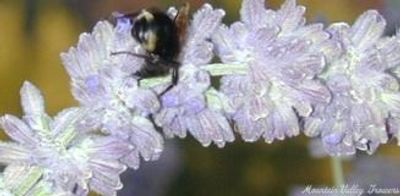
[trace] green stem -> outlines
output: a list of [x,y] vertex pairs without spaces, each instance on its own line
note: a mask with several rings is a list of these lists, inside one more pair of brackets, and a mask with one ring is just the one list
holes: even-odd
[[210,72],[210,75],[215,76],[229,75],[236,74],[246,74],[248,70],[248,68],[246,64],[208,64],[210,65],[205,65],[200,67],[200,68],[209,72]]
[[343,172],[342,161],[341,157],[337,156],[332,156],[331,159],[332,169],[334,184],[336,188],[342,187],[344,184],[344,176]]
[[[227,64],[215,63],[217,64],[213,64],[201,65],[197,67],[201,69],[209,72],[211,76],[221,76],[225,75],[242,74],[246,74],[248,70],[248,66],[245,64]],[[142,86],[149,87],[153,87],[163,83],[166,83],[170,81],[170,76],[159,76],[161,77],[157,77],[145,78],[140,81],[141,85]]]

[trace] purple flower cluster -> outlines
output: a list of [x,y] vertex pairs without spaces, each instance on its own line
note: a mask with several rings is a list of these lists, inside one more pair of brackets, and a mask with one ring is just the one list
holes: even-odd
[[[264,8],[264,0],[244,0],[240,12],[241,19],[228,26],[221,22],[225,12],[206,4],[197,11],[190,20],[186,39],[178,59],[180,63],[178,84],[165,94],[159,95],[171,82],[165,77],[143,78],[139,81],[133,74],[144,66],[144,59],[127,53],[111,55],[116,52],[126,52],[147,55],[142,47],[130,34],[132,25],[126,18],[118,17],[116,27],[106,21],[98,22],[91,33],[82,33],[77,45],[61,55],[62,62],[71,78],[72,93],[80,106],[66,109],[53,118],[45,113],[43,99],[38,89],[28,82],[24,83],[20,93],[25,114],[21,119],[11,115],[1,117],[1,127],[13,141],[0,143],[0,163],[8,166],[0,177],[0,194],[5,195],[35,195],[86,195],[90,189],[103,195],[116,195],[116,191],[122,187],[118,175],[128,167],[138,169],[141,158],[146,161],[157,160],[163,151],[163,136],[185,138],[188,132],[205,147],[213,143],[220,147],[235,140],[234,131],[248,143],[263,138],[267,143],[299,135],[302,131],[307,136],[320,138],[328,153],[332,155],[351,155],[358,149],[372,154],[380,144],[386,143],[393,137],[400,138],[400,96],[399,89],[400,69],[400,36],[384,37],[385,19],[375,11],[368,11],[361,15],[352,26],[345,23],[335,23],[326,28],[321,24],[306,24],[304,16],[305,8],[296,4],[295,0],[286,0],[278,11]],[[168,12],[172,18],[178,11],[172,7]],[[219,59],[219,63],[212,63],[212,59]],[[219,79],[216,85],[212,79]]]
[[[126,154],[132,147],[129,143],[123,142],[116,138],[97,135],[84,135],[85,129],[80,126],[81,121],[92,112],[90,109],[78,107],[65,109],[53,118],[47,115],[44,110],[44,102],[41,94],[39,90],[29,82],[25,82],[21,90],[21,99],[22,105],[25,115],[20,119],[12,115],[6,115],[1,118],[1,125],[4,130],[14,142],[0,142],[0,163],[5,164],[13,171],[10,175],[16,175],[14,180],[9,180],[3,179],[4,183],[8,184],[6,188],[11,188],[10,192],[32,195],[36,195],[29,192],[30,185],[35,184],[39,179],[45,183],[49,193],[43,195],[51,195],[57,193],[62,194],[75,189],[77,193],[88,194],[88,187],[104,195],[113,195],[115,191],[122,187],[119,176],[127,167],[117,160]],[[24,187],[28,190],[19,190]],[[39,184],[36,186],[43,186]]]
[[233,108],[230,117],[234,120],[237,130],[245,141],[254,141],[261,137],[269,143],[276,139],[283,140],[285,136],[292,137],[298,135],[301,129],[298,116],[305,117],[309,116],[313,110],[313,103],[327,103],[330,99],[330,94],[326,86],[315,77],[325,68],[327,63],[324,55],[331,55],[334,45],[333,41],[329,39],[329,34],[323,30],[323,26],[319,24],[306,25],[303,16],[305,8],[300,6],[296,6],[294,1],[286,1],[279,11],[265,10],[263,1],[244,1],[241,11],[241,20],[232,24],[229,28],[222,24],[212,38],[216,45],[217,53],[223,63],[234,64],[246,64],[247,74],[236,74],[223,76],[221,80],[221,90],[228,98],[229,104]]
[[398,116],[400,109],[400,96],[398,79],[392,70],[400,65],[400,40],[396,37],[382,37],[386,21],[375,11],[367,11],[359,17],[352,26],[344,23],[336,23],[329,26],[326,31],[330,33],[332,39],[341,44],[341,54],[333,59],[325,71],[320,76],[324,80],[332,95],[331,101],[326,104],[316,104],[311,117],[305,119],[304,133],[309,136],[315,136],[320,135],[326,150],[332,155],[347,155],[354,154],[356,149],[367,151],[371,155],[380,144],[387,143],[391,136],[398,137]]

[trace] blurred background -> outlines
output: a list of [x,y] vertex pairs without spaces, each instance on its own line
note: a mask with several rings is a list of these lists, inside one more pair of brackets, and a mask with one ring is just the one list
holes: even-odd
[[[242,196],[297,195],[302,188],[308,185],[319,186],[333,186],[330,158],[312,156],[316,149],[313,141],[303,136],[294,138],[267,144],[262,141],[251,143],[244,143],[237,136],[237,141],[221,150],[214,146],[205,148],[190,137],[183,140],[175,139],[166,142],[166,148],[161,160],[142,164],[139,170],[123,173],[124,188],[119,192],[119,196],[200,196],[207,195]],[[19,90],[24,80],[29,80],[39,87],[44,95],[48,113],[53,115],[64,108],[76,105],[69,91],[69,79],[59,59],[59,54],[76,44],[80,33],[90,31],[97,21],[108,18],[113,11],[130,12],[144,7],[155,6],[165,10],[170,6],[178,6],[186,1],[148,0],[0,0],[0,115],[8,113],[20,116]],[[393,34],[400,23],[400,1],[392,0],[344,0],[320,1],[298,0],[298,4],[306,6],[308,22],[318,22],[331,23],[337,21],[353,22],[357,16],[367,9],[378,9],[388,21],[387,34]],[[399,148],[393,140],[389,145],[381,146],[372,157],[363,153],[344,161],[345,175],[349,183],[368,186],[373,183],[391,187],[400,185],[400,157]],[[191,0],[192,11],[207,2],[224,9],[227,14],[224,20],[229,23],[239,18],[240,0]],[[277,8],[284,0],[266,0],[267,7]],[[0,137],[5,138],[2,131]]]

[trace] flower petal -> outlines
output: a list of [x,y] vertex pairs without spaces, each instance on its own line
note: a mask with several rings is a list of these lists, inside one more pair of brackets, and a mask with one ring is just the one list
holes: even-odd
[[226,142],[232,142],[234,139],[234,137],[228,122],[227,122],[226,118],[219,114],[220,113],[213,112],[209,110],[205,110],[193,117],[189,116],[186,120],[188,129],[199,142],[204,146],[208,146],[212,140],[220,148],[224,146]]
[[132,121],[131,136],[130,140],[136,149],[140,152],[145,161],[153,160],[157,160],[159,157],[163,149],[163,140],[161,135],[154,129],[154,125],[147,119],[142,117],[136,116]]
[[6,164],[19,163],[28,162],[29,164],[31,157],[31,151],[23,146],[15,143],[8,142],[4,142],[0,141],[0,162]]
[[250,28],[255,27],[253,28],[257,28],[261,26],[264,26],[265,22],[267,19],[267,13],[265,9],[264,0],[243,0],[240,12],[241,18],[244,23]]
[[188,37],[189,42],[192,41],[196,41],[203,40],[211,36],[215,29],[219,26],[222,19],[225,14],[225,11],[221,9],[213,9],[211,5],[209,4],[204,4],[200,9],[200,10],[195,13],[189,30]]
[[186,40],[185,45],[182,51],[181,57],[183,66],[186,64],[201,65],[208,63],[212,59],[213,53],[212,54],[213,46],[208,40],[221,23],[222,18],[225,14],[224,10],[218,9],[213,9],[211,5],[205,4],[199,11],[195,13],[193,19],[191,23],[188,31],[188,35]]
[[108,137],[97,137],[92,139],[92,141],[89,146],[85,149],[91,157],[101,157],[105,159],[115,160],[120,158],[128,154],[130,150],[134,149],[133,148],[129,143],[118,138],[110,136],[106,136]]
[[305,7],[301,6],[296,6],[296,1],[294,0],[285,0],[281,7],[277,12],[277,18],[279,18],[275,21],[281,26],[281,34],[289,34],[291,33],[300,26],[304,25],[305,23],[305,19],[303,16],[305,11]]
[[31,83],[27,81],[25,81],[20,91],[21,98],[21,102],[23,110],[26,115],[33,115],[40,114],[44,113],[44,101],[42,96],[40,90]]
[[[298,135],[300,131],[299,125],[299,121],[296,115],[292,109],[288,107],[283,105],[279,105],[278,107],[277,105],[277,111],[271,114],[271,115],[273,126],[272,134],[265,138],[268,143],[272,142],[271,137],[272,135],[274,139],[284,140],[285,136],[289,137],[293,137]],[[266,130],[264,136],[268,134],[271,131]]]
[[5,115],[5,116],[1,118],[1,125],[7,135],[11,137],[14,141],[16,141],[21,144],[30,146],[36,144],[38,141],[34,133],[27,124],[26,124],[18,118],[12,115]]
[[135,149],[134,149],[130,151],[130,152],[120,159],[122,163],[129,167],[129,168],[138,169],[140,164],[140,158],[139,151],[138,151]]
[[235,43],[235,35],[234,37],[229,29],[229,28],[224,25],[220,25],[217,29],[212,36],[212,41],[214,44],[214,49],[217,55],[221,58],[222,62],[228,63],[234,60],[229,60],[230,58],[228,57],[233,57],[233,52],[238,47]]
[[379,60],[382,61],[378,64],[382,66],[382,70],[385,70],[398,67],[400,66],[400,40],[395,38],[396,37],[392,37],[388,38],[382,38],[377,44]]
[[121,189],[122,188],[122,184],[119,177],[120,173],[121,173],[127,168],[116,161],[112,162],[99,159],[92,159],[90,162],[93,173],[93,176],[90,180],[89,185],[92,190],[103,195],[116,195],[117,190]]
[[383,34],[386,23],[385,19],[375,10],[369,10],[364,13],[359,17],[351,28],[351,39],[353,43],[359,50],[363,50],[372,46],[382,35]]
[[76,129],[78,124],[78,123],[83,122],[84,118],[91,112],[88,108],[69,108],[62,111],[56,116],[52,122],[51,126],[52,130],[52,134],[54,134],[55,139],[66,146],[70,143],[73,138],[78,134]]

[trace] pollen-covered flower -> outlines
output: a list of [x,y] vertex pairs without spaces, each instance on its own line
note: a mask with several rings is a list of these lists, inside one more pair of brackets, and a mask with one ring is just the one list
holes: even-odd
[[382,37],[386,23],[383,17],[372,9],[361,15],[351,27],[345,23],[334,23],[328,29],[333,39],[340,42],[344,53],[331,63],[321,77],[325,80],[332,94],[332,100],[327,104],[317,105],[311,117],[305,119],[305,133],[309,136],[321,136],[323,143],[329,153],[335,155],[343,155],[354,154],[356,149],[367,151],[369,154],[373,153],[380,144],[388,142],[388,131],[393,131],[398,137],[398,120],[400,108],[400,98],[398,81],[388,71],[400,63],[400,44],[395,38]]
[[324,31],[321,24],[306,25],[303,15],[306,8],[296,5],[294,0],[287,0],[278,11],[264,9],[264,0],[244,0],[240,11],[241,21],[234,22],[229,28],[222,24],[212,38],[216,46],[216,53],[223,63],[245,65],[245,74],[236,74],[223,76],[221,80],[221,90],[229,99],[229,105],[232,109],[231,114],[237,130],[245,141],[254,141],[261,137],[267,142],[271,142],[275,139],[283,140],[286,136],[290,137],[298,135],[300,130],[298,115],[302,117],[309,116],[312,111],[312,105],[318,103],[327,103],[330,99],[330,94],[328,90],[320,81],[314,78],[324,69],[326,63],[335,52],[336,45],[329,39],[329,34]]
[[80,124],[87,116],[90,110],[83,108],[69,108],[64,110],[53,118],[47,115],[44,110],[44,102],[41,94],[39,90],[29,82],[25,82],[21,90],[21,97],[22,107],[25,114],[22,119],[8,114],[2,117],[0,121],[2,129],[13,141],[0,141],[0,163],[8,165],[12,168],[15,163],[19,168],[24,168],[27,175],[34,171],[36,179],[48,182],[56,190],[71,192],[79,191],[88,192],[89,187],[93,190],[105,195],[115,195],[116,191],[122,187],[119,177],[119,174],[127,168],[119,162],[120,158],[130,151],[132,147],[127,143],[122,142],[118,139],[110,137],[94,136],[85,135],[86,130],[80,130]]
[[91,120],[87,120],[87,124],[96,124],[101,130],[104,133],[113,135],[130,142],[134,147],[131,153],[122,159],[129,166],[133,168],[137,168],[139,163],[139,152],[145,160],[154,160],[158,158],[163,148],[163,141],[161,136],[155,129],[153,125],[147,116],[159,109],[160,105],[156,94],[151,90],[139,87],[137,80],[132,76],[141,66],[144,63],[142,58],[137,58],[131,55],[112,54],[118,52],[125,52],[142,53],[140,46],[130,35],[130,29],[125,27],[130,23],[127,23],[114,27],[108,22],[102,21],[97,23],[91,35],[86,33],[82,34],[76,47],[61,55],[64,64],[71,78],[72,90],[73,95],[80,103],[86,107],[92,108],[95,112],[90,114]]

